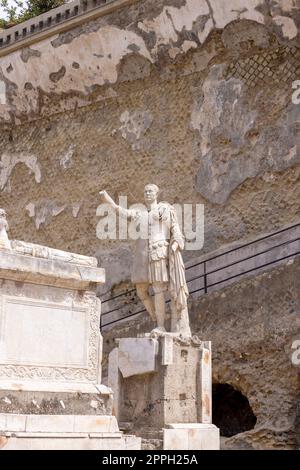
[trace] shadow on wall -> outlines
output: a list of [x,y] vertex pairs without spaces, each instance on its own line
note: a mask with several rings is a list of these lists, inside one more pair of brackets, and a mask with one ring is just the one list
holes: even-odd
[[256,423],[257,419],[253,412],[248,400],[242,393],[235,389],[231,385],[224,383],[213,384],[212,391],[212,414],[213,424],[220,428],[220,435],[224,437],[230,437],[235,435],[253,429]]
[[[295,425],[296,439],[296,448],[300,450],[300,394],[298,397],[296,408],[296,413],[294,425]],[[299,379],[299,383],[300,381],[300,373],[298,377]]]

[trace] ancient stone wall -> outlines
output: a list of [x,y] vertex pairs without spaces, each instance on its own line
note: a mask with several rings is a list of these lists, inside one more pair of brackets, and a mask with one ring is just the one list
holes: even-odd
[[[297,257],[280,266],[262,274],[245,279],[223,289],[192,300],[189,304],[192,333],[197,335],[203,340],[212,340],[213,384],[228,384],[249,400],[249,404],[256,419],[255,428],[234,435],[223,440],[223,448],[236,449],[299,449],[300,429],[300,391],[299,378],[300,366],[292,362],[293,353],[297,362],[300,357],[295,348],[294,341],[300,340],[300,258]],[[152,327],[148,318],[145,314],[142,318],[116,326],[104,334],[104,377],[107,373],[107,354],[115,346],[114,338],[130,337],[148,330]],[[222,415],[226,419],[227,403],[224,399]],[[236,402],[236,417],[240,411]],[[237,425],[241,415],[233,425]]]
[[[96,237],[98,190],[105,189],[114,197],[128,194],[130,204],[143,200],[143,184],[153,181],[163,189],[161,198],[170,202],[191,202],[205,204],[205,241],[203,251],[185,253],[186,259],[217,249],[226,244],[254,237],[300,220],[299,104],[292,100],[294,82],[300,79],[299,0],[138,0],[130,5],[51,37],[5,55],[5,48],[0,53],[0,207],[5,207],[11,225],[10,238],[20,239],[96,257],[107,272],[106,292],[113,287],[114,293],[130,285],[130,242],[101,240]],[[225,289],[195,300],[191,308],[193,332],[213,343],[214,382],[229,383],[247,396],[257,419],[255,429],[231,438],[225,443],[229,447],[264,448],[294,448],[299,445],[299,372],[290,362],[291,341],[299,336],[299,260],[257,277],[244,280]],[[112,349],[114,337],[132,335],[151,327],[148,319],[105,333],[105,349]]]
[[[292,103],[293,81],[300,78],[299,62],[299,0],[266,1],[260,0],[141,0],[95,20],[33,44],[6,55],[3,48],[0,59],[1,102],[0,109],[0,205],[7,209],[12,228],[10,236],[98,257],[101,265],[107,268],[107,288],[129,281],[130,247],[127,241],[101,241],[96,238],[98,189],[107,189],[113,196],[128,195],[130,204],[142,200],[144,184],[153,180],[163,189],[161,198],[170,202],[205,203],[205,238],[204,251],[208,252],[230,242],[258,235],[299,219],[300,174],[299,131],[299,105]],[[200,253],[188,252],[187,258]]]

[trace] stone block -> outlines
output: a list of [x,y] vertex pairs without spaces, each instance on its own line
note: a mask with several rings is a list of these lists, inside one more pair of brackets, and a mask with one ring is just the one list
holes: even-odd
[[211,347],[210,342],[202,342],[192,338],[188,340],[167,333],[155,339],[146,336],[137,338],[126,338],[118,340],[118,346],[109,354],[108,381],[114,392],[114,403],[113,407],[120,421],[134,423],[134,429],[140,432],[147,427],[159,431],[170,423],[211,423]]
[[12,432],[20,432],[25,431],[26,427],[26,416],[24,415],[10,414],[2,414],[1,412],[0,417],[0,432],[4,432],[8,430]]
[[73,432],[84,432],[95,433],[106,432],[111,433],[119,431],[118,424],[115,416],[74,416],[74,425]]
[[211,355],[211,342],[206,342],[202,344],[200,352],[199,370],[198,381],[199,411],[199,421],[202,423],[206,423],[211,424],[212,420],[212,378]]
[[112,415],[112,390],[101,384],[102,339],[99,328],[100,323],[101,305],[96,295],[96,286],[104,282],[104,271],[98,268],[96,259],[39,246],[15,241],[9,251],[1,249],[0,264],[0,396],[1,403],[0,424],[0,448],[6,450],[54,450],[64,449],[89,450],[141,448],[141,440],[125,438],[119,430],[116,417]]
[[70,415],[26,415],[26,432],[45,432],[49,433],[56,432],[74,432],[74,416]]
[[119,432],[118,424],[115,416],[103,416],[80,415],[61,415],[29,414],[27,415],[3,413],[0,416],[0,432],[9,432],[46,433],[53,433],[57,432],[62,433],[76,433],[80,432],[93,433],[112,433]]
[[18,384],[24,381],[44,381],[48,383],[63,382],[82,384],[100,384],[101,376],[102,340],[99,329],[101,305],[95,293],[97,285],[105,281],[104,270],[96,267],[97,259],[26,243],[14,241],[11,250],[1,250],[0,263],[0,278],[1,282],[0,299],[0,383],[10,378],[11,382]]
[[118,353],[118,365],[123,377],[126,378],[135,375],[145,374],[155,372],[156,368],[156,359],[158,351],[158,344],[157,340],[149,338],[124,338],[119,340]]
[[220,441],[219,430],[215,425],[199,423],[177,423],[175,424],[169,424],[163,431],[164,450],[174,450],[178,449],[187,450],[220,450]]
[[87,347],[89,327],[88,308],[83,306],[76,305],[25,299],[23,297],[3,295],[1,320],[3,325],[2,332],[2,339],[5,347],[0,349],[0,363],[5,364],[47,366],[52,367],[77,367],[88,368],[88,362]]
[[[126,441],[121,435],[110,437],[102,437],[92,438],[87,435],[59,436],[55,437],[50,434],[44,434],[43,437],[34,436],[22,437],[5,437],[0,444],[2,450],[127,450],[126,445]],[[140,450],[140,441],[138,441],[134,450]]]

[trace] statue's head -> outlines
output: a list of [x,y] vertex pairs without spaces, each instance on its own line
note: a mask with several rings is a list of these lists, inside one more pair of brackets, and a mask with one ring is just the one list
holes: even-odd
[[156,201],[159,191],[159,187],[154,184],[147,184],[144,189],[144,194],[145,202],[149,204],[150,204]]

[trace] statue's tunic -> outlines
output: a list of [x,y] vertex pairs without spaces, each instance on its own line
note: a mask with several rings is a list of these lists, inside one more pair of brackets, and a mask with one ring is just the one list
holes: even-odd
[[129,210],[121,209],[121,215],[125,216],[131,220],[140,230],[140,237],[136,240],[134,258],[132,270],[132,281],[134,284],[141,283],[160,283],[169,282],[169,251],[170,243],[177,241],[182,250],[185,242],[177,220],[175,209],[169,204],[164,202],[159,202],[155,207],[150,210],[142,209],[131,209]]

